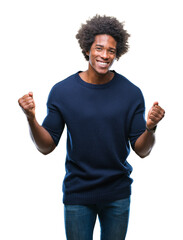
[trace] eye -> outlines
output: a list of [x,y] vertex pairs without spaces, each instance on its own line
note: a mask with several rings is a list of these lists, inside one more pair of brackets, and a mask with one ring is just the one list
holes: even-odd
[[111,49],[111,50],[108,51],[112,54],[115,54],[116,52],[116,51]]
[[102,49],[102,47],[97,47],[95,48],[97,51],[101,51]]

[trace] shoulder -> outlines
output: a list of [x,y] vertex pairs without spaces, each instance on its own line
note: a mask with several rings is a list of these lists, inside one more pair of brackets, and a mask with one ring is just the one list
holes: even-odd
[[67,95],[74,86],[75,78],[75,76],[78,74],[76,73],[74,74],[73,74],[62,80],[58,82],[54,85],[53,86],[50,91],[48,98],[49,101],[56,101],[60,100],[60,97],[68,96]]
[[62,80],[56,83],[52,88],[52,90],[59,90],[63,88],[67,88],[69,85],[71,87],[70,83],[71,84],[75,79],[75,75],[76,77],[77,73],[75,73]]
[[56,83],[51,89],[50,93],[54,93],[55,94],[59,93],[63,93],[68,90],[73,88],[74,86],[75,78],[77,74],[78,73],[75,73],[62,80]]
[[134,112],[138,112],[140,108],[140,111],[144,111],[145,109],[145,102],[143,94],[140,88],[133,83],[125,77],[123,75],[116,73],[118,78],[120,92],[123,98],[123,100],[124,98],[127,104],[128,102],[129,111],[133,114]]
[[118,81],[119,87],[119,88],[124,90],[127,94],[138,95],[139,97],[139,95],[143,96],[141,89],[133,83],[127,78],[121,74],[120,74],[116,72],[115,73],[116,77]]

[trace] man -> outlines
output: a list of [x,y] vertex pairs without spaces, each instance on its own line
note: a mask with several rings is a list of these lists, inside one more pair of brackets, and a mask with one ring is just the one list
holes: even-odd
[[115,59],[119,59],[122,55],[128,51],[128,39],[129,35],[124,28],[123,24],[113,17],[101,16],[97,15],[82,25],[76,36],[78,40],[85,58],[89,62],[87,71],[80,71],[70,76],[66,79],[56,84],[52,89],[49,96],[47,105],[48,109],[48,113],[41,126],[37,123],[35,115],[35,104],[33,98],[33,93],[30,92],[19,99],[19,103],[27,117],[32,138],[38,150],[43,154],[47,154],[53,151],[58,143],[65,125],[67,126],[67,142],[66,173],[63,184],[63,197],[66,235],[68,240],[78,239],[79,240],[92,240],[94,227],[97,215],[99,218],[101,229],[101,240],[120,240],[125,239],[128,223],[130,205],[131,185],[133,180],[129,177],[133,169],[127,161],[127,158],[130,152],[130,145],[135,152],[142,158],[148,156],[155,142],[155,129],[160,120],[164,117],[165,111],[155,102],[150,110],[146,122],[144,118],[145,109],[143,96],[140,89],[123,76],[114,71],[109,70]]

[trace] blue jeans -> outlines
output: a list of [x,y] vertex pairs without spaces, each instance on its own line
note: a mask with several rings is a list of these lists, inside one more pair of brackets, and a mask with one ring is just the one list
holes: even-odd
[[130,201],[130,196],[128,199],[123,199],[108,203],[88,205],[64,205],[65,228],[67,240],[93,240],[93,232],[96,220],[97,214],[99,219],[101,232],[101,240],[124,240],[126,235],[129,217]]

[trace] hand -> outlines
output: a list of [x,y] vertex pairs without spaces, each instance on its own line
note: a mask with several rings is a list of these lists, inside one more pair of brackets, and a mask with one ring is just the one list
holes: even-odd
[[34,119],[35,117],[35,103],[33,98],[33,94],[34,93],[30,92],[29,93],[25,95],[21,98],[18,101],[19,104],[25,114],[26,115],[28,119]]
[[158,102],[154,102],[153,106],[150,110],[148,114],[146,125],[148,129],[153,129],[159,122],[160,121],[161,121],[165,114],[164,108],[163,110],[159,105]]

